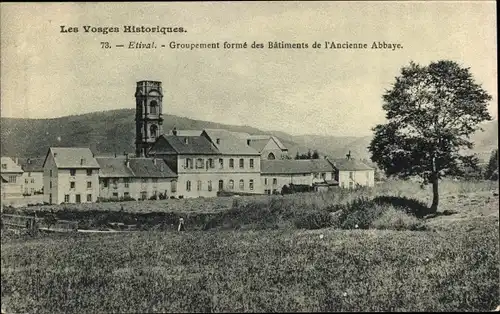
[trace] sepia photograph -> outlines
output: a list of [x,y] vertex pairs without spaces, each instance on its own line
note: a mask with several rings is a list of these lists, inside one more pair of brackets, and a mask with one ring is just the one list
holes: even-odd
[[1,313],[188,313],[323,312],[500,312],[500,248],[498,154],[497,6],[495,1],[329,1],[56,2],[0,3]]

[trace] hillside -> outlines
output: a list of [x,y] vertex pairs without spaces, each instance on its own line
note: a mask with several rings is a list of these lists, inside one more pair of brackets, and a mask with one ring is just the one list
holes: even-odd
[[[108,154],[128,152],[134,152],[135,128],[135,109],[122,109],[108,111],[50,119],[33,119],[1,118],[1,150],[2,156],[35,157],[44,155],[49,146],[89,146],[96,154]],[[171,115],[164,115],[164,132],[171,130],[174,126],[178,129],[190,129],[221,128],[233,131],[254,134],[270,134],[278,137],[289,150],[292,157],[298,151],[303,154],[309,149],[317,149],[321,155],[325,154],[335,158],[344,157],[350,150],[353,157],[359,159],[369,159],[369,154],[367,149],[372,136],[356,137],[324,136],[318,135],[305,135],[295,136],[279,131],[265,131],[249,126],[238,126],[197,120]],[[492,150],[498,146],[498,121],[494,120],[483,125],[484,132],[479,132],[473,136],[473,140],[476,144],[474,150],[483,160],[487,160]]]

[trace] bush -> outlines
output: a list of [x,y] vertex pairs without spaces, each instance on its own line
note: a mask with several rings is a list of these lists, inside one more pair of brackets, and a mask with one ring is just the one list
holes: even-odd
[[333,226],[333,221],[332,216],[330,212],[323,210],[315,211],[301,214],[298,218],[295,219],[294,223],[295,227],[305,229],[318,229],[325,228]]
[[426,228],[424,223],[414,216],[408,214],[391,206],[377,219],[371,224],[372,228],[378,229],[397,230],[397,231],[404,230],[409,230],[413,231],[420,230],[425,230]]

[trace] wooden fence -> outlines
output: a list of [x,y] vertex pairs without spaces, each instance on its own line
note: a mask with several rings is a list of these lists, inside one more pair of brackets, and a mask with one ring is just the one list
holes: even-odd
[[78,231],[78,222],[63,220],[56,220],[52,223],[45,219],[31,216],[27,216],[6,214],[2,214],[2,222],[5,227],[19,229],[29,229],[29,226],[33,226],[32,225],[35,220],[39,230],[49,231],[56,232],[71,232]]

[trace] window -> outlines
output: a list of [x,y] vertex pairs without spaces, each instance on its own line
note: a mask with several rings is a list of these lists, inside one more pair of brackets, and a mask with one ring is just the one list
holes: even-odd
[[70,169],[70,176],[75,176],[76,174],[76,169]]
[[92,169],[88,169],[86,170],[87,176],[92,176]]
[[31,179],[31,183],[34,183],[34,179]]
[[49,188],[52,188],[52,181],[50,181],[49,184]]
[[70,201],[70,197],[67,193],[64,197],[64,201],[65,203],[69,203]]
[[87,202],[92,202],[92,194],[87,194]]
[[196,161],[196,169],[203,169],[204,167],[204,160],[202,158],[198,158]]
[[273,178],[273,185],[277,185],[277,178]]
[[254,159],[250,159],[249,164],[250,168],[254,168]]
[[104,187],[108,187],[108,179],[104,179],[103,181],[103,185]]
[[244,160],[245,159],[241,158],[239,160],[239,168],[244,168]]
[[321,177],[324,181],[326,178],[326,173],[321,173]]
[[202,182],[203,181],[199,180],[197,182],[197,189],[198,191],[202,190]]
[[128,192],[124,192],[124,196],[125,198],[129,198],[130,197],[130,193]]
[[267,185],[268,184],[268,180],[266,177],[264,180],[264,184]]
[[158,112],[158,106],[157,101],[153,100],[150,103],[150,113],[156,115]]
[[275,155],[273,153],[269,153],[268,158],[270,160],[274,160],[275,159]]
[[50,177],[52,177],[52,170],[50,170]]
[[155,185],[158,181],[158,178],[152,178],[152,181]]
[[7,169],[7,164],[2,164],[1,168],[2,166],[2,169]]
[[147,192],[145,191],[141,191],[141,198],[142,200],[146,200],[147,198]]
[[212,191],[212,181],[208,181],[208,191]]
[[249,189],[252,190],[254,189],[254,180],[250,179],[252,180],[249,180]]
[[171,192],[174,193],[176,192],[177,187],[177,183],[176,181],[172,181],[171,184]]
[[153,125],[150,126],[150,137],[156,138],[157,136],[157,131],[158,127],[157,126],[153,124]]
[[191,158],[186,158],[185,168],[192,169],[193,167],[193,163]]
[[218,185],[218,190],[221,191],[222,191],[224,187],[224,183],[223,180],[219,180]]
[[9,176],[9,183],[16,183],[17,181],[17,177],[15,176]]
[[231,158],[229,161],[229,166],[230,168],[234,168],[234,159]]
[[319,178],[319,174],[318,173],[314,173],[313,177],[314,175],[314,179],[318,179]]
[[217,138],[216,140],[216,144],[220,144],[220,138]]
[[124,178],[124,184],[125,188],[129,188],[129,178]]
[[75,188],[75,183],[76,182],[72,181],[70,183],[70,188],[73,189]]
[[112,180],[113,184],[113,188],[116,189],[118,188],[118,179],[116,178]]
[[34,192],[34,188],[31,188],[30,191],[31,194],[35,193]]
[[223,169],[224,163],[224,161],[221,157],[219,160],[219,165],[220,169]]
[[52,204],[52,193],[50,193],[49,196],[49,203]]
[[87,184],[87,189],[91,189],[92,187],[92,182],[88,181]]
[[351,180],[349,183],[349,188],[352,189],[354,184]]
[[239,182],[239,188],[240,190],[244,190],[244,181],[242,178]]
[[354,179],[354,172],[349,172],[349,177],[350,179]]
[[229,189],[232,190],[234,189],[234,181],[233,180],[229,180]]
[[212,158],[209,158],[207,162],[207,168],[214,168],[215,166],[214,167],[214,162]]
[[271,194],[271,190],[267,189],[263,192],[265,192],[265,194],[270,195]]
[[25,184],[28,184],[28,179],[25,179]]
[[78,194],[76,196],[76,203],[81,203],[81,196],[82,195]]
[[186,181],[186,191],[191,191],[191,182],[190,181]]

